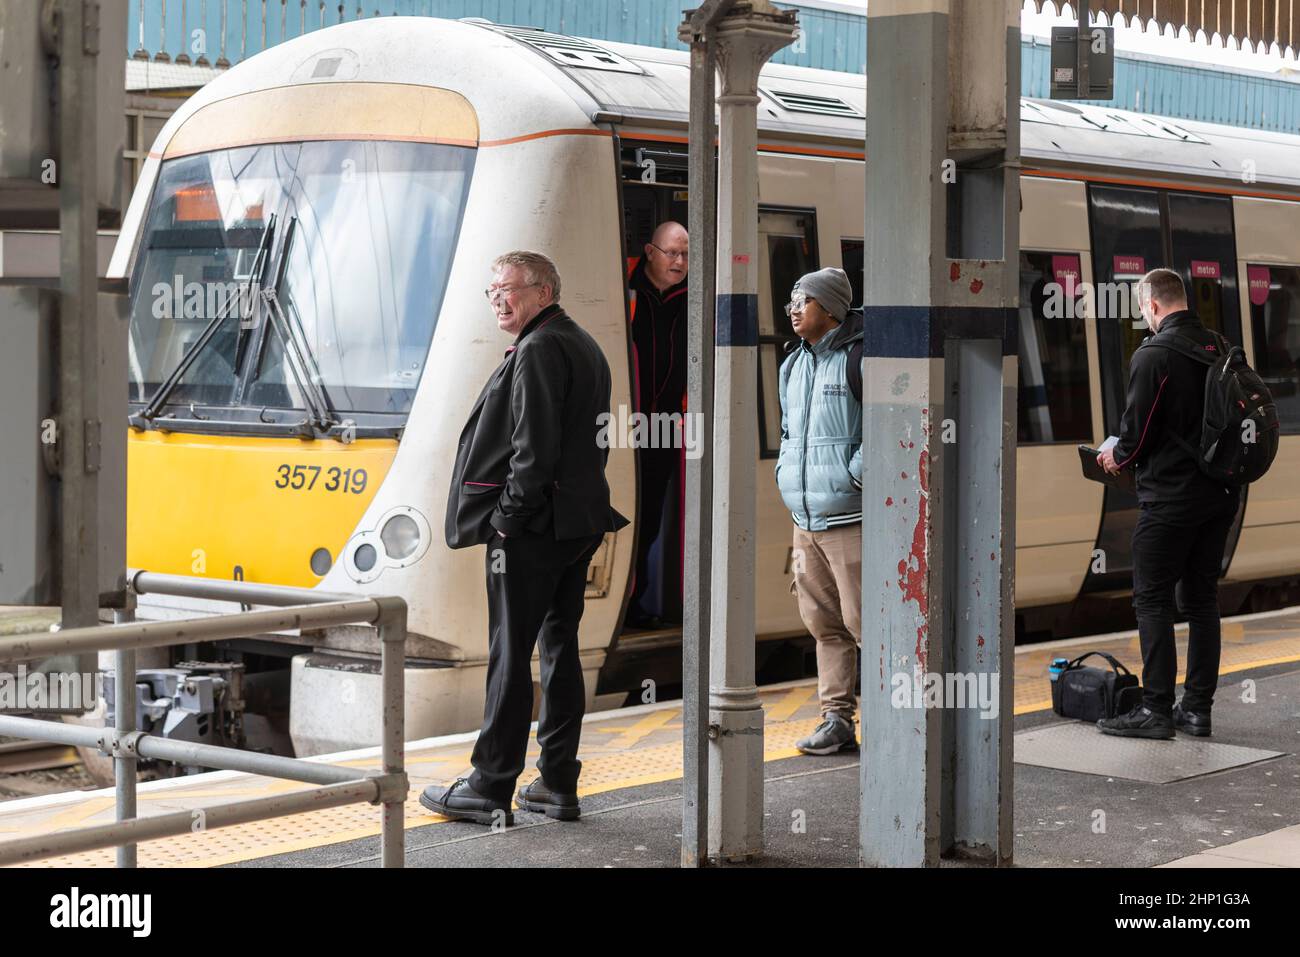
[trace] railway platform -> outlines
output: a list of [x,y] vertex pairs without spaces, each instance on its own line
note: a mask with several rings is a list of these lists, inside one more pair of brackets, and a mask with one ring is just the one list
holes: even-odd
[[[1052,657],[1104,649],[1134,668],[1141,663],[1135,631],[1020,647],[1015,656],[1015,862],[1018,866],[1151,867],[1300,867],[1300,607],[1225,620],[1220,687],[1212,739],[1180,737],[1171,742],[1108,738],[1077,722],[1064,722],[1051,712],[1047,665]],[[509,866],[670,867],[678,864],[680,824],[681,702],[671,701],[588,715],[583,731],[582,820],[570,824],[517,810],[514,827],[496,830],[434,817],[418,804],[419,790],[431,783],[447,782],[468,772],[474,732],[408,743],[407,768],[412,784],[405,812],[407,866]],[[858,755],[811,757],[799,754],[793,744],[818,722],[815,680],[803,680],[762,688],[765,713],[766,853],[760,864],[771,866],[854,866],[857,860]],[[378,809],[357,805],[145,843],[139,847],[140,867],[362,867],[379,865]],[[141,816],[293,791],[303,785],[230,772],[216,772],[140,785]],[[0,840],[107,822],[113,819],[113,791],[74,792],[0,802]],[[112,867],[111,849],[38,862],[30,866]],[[368,749],[319,759],[362,768],[378,766],[378,750]],[[1179,626],[1180,652],[1185,652],[1186,628]]]

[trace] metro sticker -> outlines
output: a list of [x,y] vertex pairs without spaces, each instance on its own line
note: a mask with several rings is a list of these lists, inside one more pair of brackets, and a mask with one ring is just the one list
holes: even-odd
[[1270,267],[1251,265],[1247,267],[1247,276],[1250,302],[1254,305],[1264,305],[1268,300],[1271,282]]
[[1073,296],[1077,287],[1082,280],[1080,261],[1080,257],[1076,255],[1052,255],[1051,260],[1051,267],[1054,281],[1064,288],[1066,296]]
[[1123,275],[1143,275],[1147,272],[1144,256],[1129,256],[1115,255],[1113,259],[1113,271],[1116,276]]
[[1190,262],[1191,272],[1192,279],[1221,279],[1221,267],[1219,262],[1215,261],[1198,261],[1194,260]]

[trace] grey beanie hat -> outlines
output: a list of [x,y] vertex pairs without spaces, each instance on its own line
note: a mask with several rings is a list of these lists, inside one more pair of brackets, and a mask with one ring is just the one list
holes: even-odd
[[853,292],[850,281],[843,269],[829,267],[805,275],[796,282],[794,289],[815,300],[839,322],[844,320],[850,307]]

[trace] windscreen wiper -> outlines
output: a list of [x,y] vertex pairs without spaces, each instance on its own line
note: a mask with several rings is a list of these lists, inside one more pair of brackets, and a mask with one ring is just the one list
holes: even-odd
[[[234,305],[241,301],[241,295],[237,292],[230,296],[207,325],[200,336],[186,351],[176,367],[148,401],[140,414],[141,420],[150,421],[155,418],[168,397],[202,351],[212,339],[223,321],[229,316]],[[268,220],[261,237],[251,273],[255,283],[260,281],[267,262],[274,235],[276,217],[273,213]]]
[[296,234],[297,216],[290,218],[274,280],[270,288],[260,292],[269,322],[282,340],[286,362],[308,408],[311,423],[320,431],[327,432],[331,428],[342,424],[330,408],[320,383],[321,375],[305,332],[285,314],[279,299],[285,276],[291,247]]

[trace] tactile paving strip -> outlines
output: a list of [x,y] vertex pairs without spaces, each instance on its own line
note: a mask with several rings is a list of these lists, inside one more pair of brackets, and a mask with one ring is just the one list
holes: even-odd
[[1096,727],[1081,721],[1018,732],[1014,737],[1014,759],[1017,763],[1157,784],[1173,782],[1279,757],[1279,752],[1216,743],[1180,735],[1172,740],[1133,739],[1101,734]]
[[[379,810],[360,804],[141,844],[138,851],[141,866],[220,866],[379,834]],[[583,764],[580,792],[584,795],[681,778],[681,708],[669,706],[639,713],[612,712],[584,725],[581,753]],[[1034,742],[1016,739],[1017,762],[1142,780],[1175,780],[1273,757],[1273,753],[1196,741],[1196,763],[1174,763],[1174,777],[1156,779],[1138,774],[1154,767],[1145,758],[1100,765],[1099,769],[1067,767],[1059,759],[1070,744],[1052,741],[1036,755]],[[1300,659],[1300,613],[1245,621],[1224,621],[1223,673]],[[301,789],[297,783],[241,775],[218,780],[202,775],[183,785],[139,792],[139,806],[143,816]],[[811,731],[820,720],[815,681],[763,690],[765,759],[771,761],[795,755],[794,742]],[[1015,655],[1015,713],[1050,709],[1050,686],[1046,677],[1048,661],[1057,654],[1074,657],[1094,648],[1107,649],[1135,668],[1141,660],[1135,634],[1097,642],[1045,649],[1022,650]],[[0,840],[110,822],[114,816],[111,790],[80,795],[73,801],[17,811],[0,804]],[[428,784],[446,784],[470,771],[471,744],[461,743],[407,750],[407,769],[412,788],[404,810],[406,828],[441,822],[418,804],[419,793]],[[1163,758],[1177,757],[1180,742],[1141,742],[1100,736],[1093,728],[1080,725],[1073,732],[1087,734],[1086,746],[1074,749],[1084,756],[1102,754],[1107,745],[1159,747]],[[30,866],[112,867],[113,851],[105,850],[38,862]],[[532,740],[521,784],[531,780],[538,748]],[[376,768],[377,758],[341,762],[357,768]],[[1185,654],[1186,628],[1179,629],[1179,651]],[[1203,767],[1208,755],[1222,763]]]
[[[140,867],[209,867],[261,858],[379,834],[379,810],[374,806],[358,804],[145,843],[137,848]],[[681,708],[668,707],[638,715],[613,714],[585,725],[583,730],[581,796],[682,777]],[[141,816],[303,789],[301,784],[239,775],[224,781],[139,793]],[[419,793],[429,784],[444,784],[470,771],[471,746],[464,743],[407,751],[407,771],[412,786],[404,811],[405,828],[423,826],[443,821],[418,804]],[[810,732],[820,720],[816,696],[802,685],[762,692],[761,698],[768,713],[785,714],[785,720],[769,720],[765,725],[765,761],[795,756],[794,741]],[[111,822],[113,816],[112,792],[99,792],[73,805],[8,814],[0,804],[0,839]],[[33,862],[25,867],[113,867],[115,853],[110,849]],[[532,739],[521,783],[531,780],[538,749]],[[378,758],[340,762],[361,769],[378,768]]]
[[[1281,663],[1300,661],[1300,616],[1292,613],[1284,615],[1263,615],[1245,619],[1223,620],[1220,675]],[[1017,715],[1051,709],[1051,688],[1048,672],[1049,661],[1059,656],[1073,659],[1089,651],[1104,651],[1110,653],[1135,674],[1141,675],[1141,654],[1137,632],[1128,632],[1107,640],[1051,647],[1021,647],[1015,655],[1014,711]],[[1186,624],[1175,627],[1179,662],[1186,662],[1188,633]],[[1101,658],[1093,658],[1088,663],[1100,667],[1108,667]],[[1185,676],[1180,672],[1177,679],[1181,683]]]

